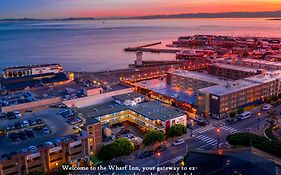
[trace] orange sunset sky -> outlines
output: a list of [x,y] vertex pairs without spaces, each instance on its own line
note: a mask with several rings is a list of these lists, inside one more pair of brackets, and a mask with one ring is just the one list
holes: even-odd
[[281,0],[23,0],[0,0],[0,18],[27,17],[45,18],[62,17],[101,17],[124,16],[160,15],[165,14],[195,13],[202,12],[226,12],[247,11],[251,12],[256,11],[274,11],[281,10]]

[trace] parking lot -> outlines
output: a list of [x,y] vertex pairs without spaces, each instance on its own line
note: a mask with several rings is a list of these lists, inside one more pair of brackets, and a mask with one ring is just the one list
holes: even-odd
[[[0,136],[0,155],[13,153],[20,150],[22,151],[33,145],[37,147],[42,146],[47,142],[52,141],[52,142],[56,139],[61,138],[66,135],[73,134],[77,132],[77,131],[73,129],[73,125],[67,124],[67,118],[65,118],[61,115],[56,114],[63,109],[56,108],[48,108],[37,111],[29,113],[26,113],[20,117],[15,119],[0,118],[0,128],[5,130],[6,132],[8,131],[8,135],[4,135]],[[14,126],[14,128],[7,130],[7,126]],[[30,126],[24,125],[26,120]],[[17,136],[13,135],[15,132]]]

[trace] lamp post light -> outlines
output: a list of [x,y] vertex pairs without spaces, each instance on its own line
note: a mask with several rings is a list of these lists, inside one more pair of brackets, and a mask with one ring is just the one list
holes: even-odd
[[194,136],[193,135],[193,132],[194,122],[192,118],[191,120],[191,124],[190,133],[190,137]]
[[217,148],[219,148],[219,146],[220,142],[219,144],[220,140],[219,137],[221,130],[222,129],[218,128],[216,129],[217,139]]
[[259,130],[260,126],[260,117],[261,113],[259,111],[258,113],[258,123],[257,130]]

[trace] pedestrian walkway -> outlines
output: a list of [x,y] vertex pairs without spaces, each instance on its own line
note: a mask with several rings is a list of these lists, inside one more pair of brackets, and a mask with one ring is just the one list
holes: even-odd
[[237,129],[236,129],[232,127],[227,126],[223,126],[220,128],[224,131],[226,131],[232,133],[237,133],[238,132]]
[[193,131],[201,134],[202,134],[211,130],[215,128],[214,126],[206,125],[208,126],[198,128]]
[[215,146],[217,145],[217,140],[204,135],[200,135],[195,137],[196,138],[207,143],[207,144]]

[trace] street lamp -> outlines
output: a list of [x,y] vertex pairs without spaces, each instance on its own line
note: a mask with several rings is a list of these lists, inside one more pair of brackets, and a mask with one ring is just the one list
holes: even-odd
[[216,129],[217,139],[217,148],[219,148],[219,146],[220,142],[219,144],[220,140],[219,137],[221,130],[222,129],[218,128]]
[[259,130],[260,126],[260,117],[261,113],[259,111],[257,115],[258,115],[258,125],[257,130]]
[[194,122],[192,118],[191,120],[191,124],[190,133],[190,137],[192,137],[193,133],[192,133],[194,125]]

